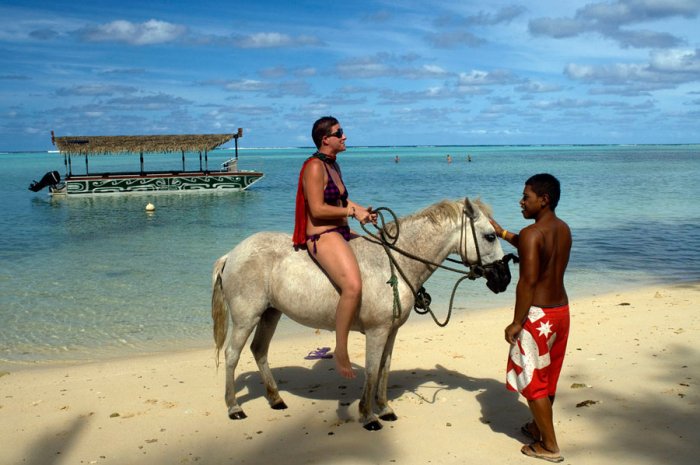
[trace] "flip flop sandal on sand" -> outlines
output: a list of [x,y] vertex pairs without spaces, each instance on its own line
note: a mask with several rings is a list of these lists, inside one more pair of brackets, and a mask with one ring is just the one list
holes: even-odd
[[[564,457],[560,455],[556,455],[548,451],[541,442],[535,442],[522,448],[521,451],[523,454],[529,457],[541,459],[550,462],[555,463],[559,463],[564,461]],[[537,443],[544,452],[540,452],[534,447]]]
[[309,352],[304,358],[308,360],[327,359],[333,358],[333,355],[328,353],[331,350],[330,347],[323,347]]

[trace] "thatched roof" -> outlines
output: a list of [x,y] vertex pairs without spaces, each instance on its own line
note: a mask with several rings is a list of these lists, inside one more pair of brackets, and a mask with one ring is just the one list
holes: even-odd
[[237,133],[227,134],[164,135],[114,136],[80,136],[54,137],[52,132],[52,141],[61,153],[85,155],[90,154],[149,153],[194,152],[211,150],[235,138],[242,137],[242,132],[240,128]]

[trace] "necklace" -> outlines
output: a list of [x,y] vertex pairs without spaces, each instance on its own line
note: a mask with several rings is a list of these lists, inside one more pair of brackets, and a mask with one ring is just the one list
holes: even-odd
[[328,164],[332,164],[335,163],[336,159],[336,155],[331,155],[322,153],[318,151],[311,156],[317,158],[324,162]]

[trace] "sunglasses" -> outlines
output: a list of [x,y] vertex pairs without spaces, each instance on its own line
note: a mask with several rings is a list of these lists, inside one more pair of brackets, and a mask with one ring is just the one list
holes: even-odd
[[336,132],[328,134],[326,137],[335,137],[342,138],[344,134],[344,132],[342,128],[339,128]]

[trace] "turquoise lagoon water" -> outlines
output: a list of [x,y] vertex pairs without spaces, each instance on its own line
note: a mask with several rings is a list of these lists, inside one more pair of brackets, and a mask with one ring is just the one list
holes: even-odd
[[[298,169],[311,149],[241,149],[240,168],[264,171],[265,178],[243,193],[168,194],[79,198],[51,198],[46,191],[34,194],[26,189],[29,183],[51,170],[64,171],[62,155],[50,153],[0,153],[0,361],[6,364],[95,359],[176,348],[211,347],[210,280],[212,262],[254,231],[270,230],[291,232]],[[526,225],[518,206],[525,178],[537,172],[551,172],[561,179],[563,192],[558,212],[572,227],[575,240],[566,284],[572,298],[659,283],[694,281],[700,280],[700,205],[700,145],[656,146],[409,147],[351,148],[341,156],[341,165],[352,198],[362,203],[389,207],[402,216],[445,198],[481,197],[493,206],[496,219],[505,227],[516,230]],[[457,312],[512,304],[515,285],[502,295],[491,294],[481,281],[463,283],[456,297]],[[438,314],[444,316],[455,275],[439,271],[426,283]],[[130,156],[90,157],[90,170],[135,170],[139,161]],[[146,157],[146,168],[180,165],[179,156]],[[222,150],[210,153],[209,166],[217,166],[233,152]],[[296,332],[301,328],[283,318],[279,332]],[[73,172],[85,172],[81,158],[74,159]],[[188,169],[199,165],[196,156],[190,155]],[[154,213],[144,212],[148,201],[157,206]],[[413,314],[412,319],[429,318]]]

